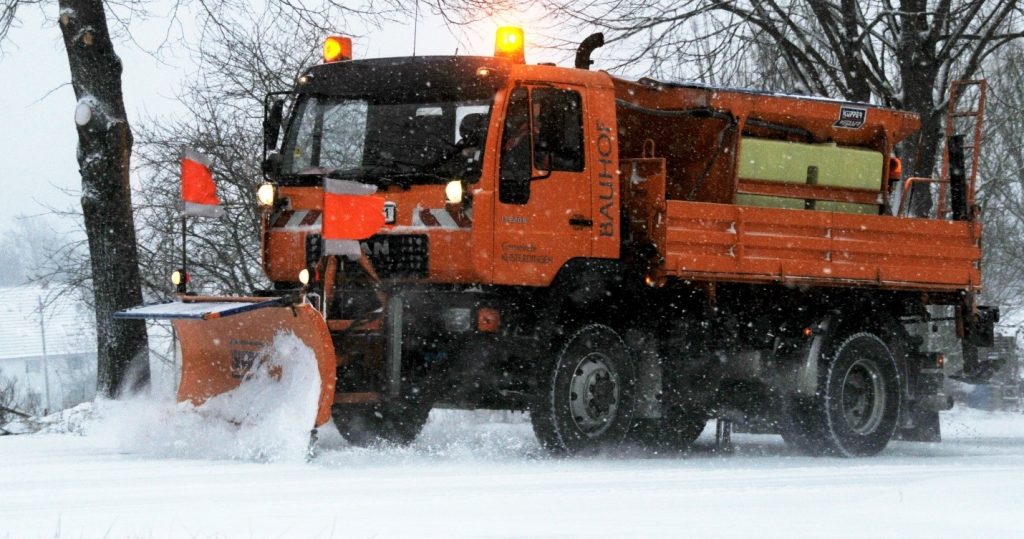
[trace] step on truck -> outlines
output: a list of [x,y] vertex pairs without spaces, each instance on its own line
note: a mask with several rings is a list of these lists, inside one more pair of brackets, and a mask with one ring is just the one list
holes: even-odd
[[[734,419],[759,432],[776,432],[802,452],[848,456],[875,455],[892,439],[939,440],[939,412],[953,405],[942,389],[946,372],[968,382],[983,383],[999,365],[977,349],[991,344],[998,310],[978,304],[982,231],[974,198],[977,146],[965,153],[962,137],[949,137],[947,173],[939,178],[904,178],[896,147],[920,128],[917,115],[860,103],[646,79],[628,80],[589,69],[591,52],[604,42],[598,33],[581,43],[574,67],[524,62],[522,30],[501,28],[494,56],[351,59],[351,40],[329,37],[323,63],[308,68],[290,91],[268,96],[265,111],[265,183],[256,194],[262,209],[262,266],[273,287],[246,297],[179,296],[174,302],[128,310],[122,317],[171,318],[181,346],[183,365],[179,399],[197,402],[235,387],[263,348],[282,330],[297,335],[316,353],[322,384],[317,426],[332,421],[352,444],[410,443],[435,407],[527,411],[538,440],[554,453],[592,452],[625,443],[675,449],[694,442],[710,418]],[[943,321],[953,321],[963,361],[946,367],[944,353],[926,352],[919,326]],[[929,215],[910,215],[907,197],[929,193],[937,199]]]

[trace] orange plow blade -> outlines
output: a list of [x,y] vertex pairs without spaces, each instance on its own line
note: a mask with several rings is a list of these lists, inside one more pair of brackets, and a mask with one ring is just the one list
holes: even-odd
[[[177,400],[200,404],[210,397],[236,389],[256,362],[270,350],[277,334],[292,334],[312,350],[316,358],[321,387],[315,426],[320,426],[331,420],[331,407],[334,400],[336,376],[336,358],[333,343],[324,318],[309,304],[285,305],[275,299],[261,298],[187,298],[183,301],[135,308],[117,313],[116,318],[170,319],[180,342],[182,358],[182,371]],[[281,368],[288,368],[288,358],[280,358],[283,362]]]

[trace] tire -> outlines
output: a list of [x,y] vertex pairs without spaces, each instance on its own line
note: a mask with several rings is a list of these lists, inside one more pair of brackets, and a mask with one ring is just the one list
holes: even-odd
[[381,445],[396,445],[403,446],[412,443],[420,433],[429,416],[430,406],[417,402],[398,401],[377,403],[369,406],[359,405],[340,406],[334,408],[332,416],[335,424],[342,436],[351,444],[362,447]]
[[535,433],[543,446],[554,453],[591,453],[620,444],[629,430],[635,409],[635,379],[634,366],[627,347],[615,331],[605,325],[591,324],[572,334],[557,354],[552,370],[531,413],[531,420]]
[[895,358],[886,343],[874,333],[860,332],[843,338],[822,357],[817,394],[809,398],[791,398],[787,404],[783,436],[787,442],[810,454],[849,457],[871,456],[881,452],[892,438],[897,427],[902,403],[901,380]]
[[562,444],[554,425],[553,420],[550,413],[542,409],[542,406],[535,409],[531,410],[530,416],[532,429],[536,437],[544,449],[553,454],[561,454],[565,453],[565,448]]

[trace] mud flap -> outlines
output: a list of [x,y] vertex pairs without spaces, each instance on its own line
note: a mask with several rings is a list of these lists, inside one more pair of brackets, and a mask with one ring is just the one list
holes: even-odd
[[952,378],[971,384],[981,384],[988,383],[992,376],[1004,366],[1005,358],[1001,358],[996,355],[983,353],[979,348],[989,348],[994,345],[995,325],[999,320],[999,308],[978,306],[973,314],[968,305],[961,305],[957,310],[957,319],[958,329],[962,337],[963,373]]
[[336,377],[336,359],[334,347],[326,322],[319,312],[309,304],[285,305],[277,299],[259,298],[199,298],[194,300],[139,307],[116,313],[115,319],[170,319],[179,340],[182,356],[182,371],[177,400],[200,404],[210,397],[232,390],[238,386],[262,351],[269,347],[277,334],[284,332],[293,334],[314,352],[321,381],[321,389],[315,426],[320,426],[331,420],[331,407],[334,401]]
[[909,427],[897,428],[895,435],[895,439],[906,441],[923,442],[941,442],[941,430],[939,412],[916,406],[911,406],[902,413],[909,414],[912,421],[913,426]]

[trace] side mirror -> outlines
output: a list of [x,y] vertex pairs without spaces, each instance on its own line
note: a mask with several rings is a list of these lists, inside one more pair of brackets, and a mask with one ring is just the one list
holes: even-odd
[[280,153],[276,151],[272,151],[264,159],[261,167],[263,172],[269,177],[273,178],[278,176],[281,171],[282,161],[282,157]]
[[540,153],[535,150],[534,167],[539,174],[530,177],[530,181],[541,180],[549,178],[551,175],[553,167],[552,162],[552,156],[550,152]]
[[276,148],[283,117],[284,100],[278,99],[273,102],[265,113],[263,126],[264,146],[265,150],[270,150]]

